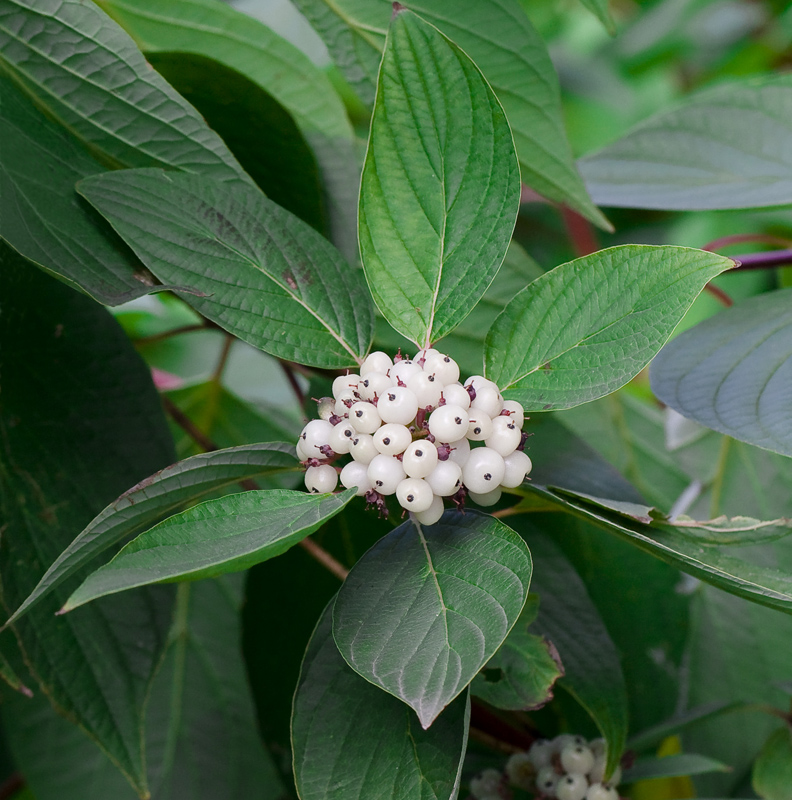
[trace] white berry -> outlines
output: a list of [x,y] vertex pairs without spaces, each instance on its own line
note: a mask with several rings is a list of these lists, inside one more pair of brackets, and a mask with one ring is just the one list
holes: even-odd
[[494,769],[486,769],[470,780],[470,790],[472,795],[480,800],[487,795],[491,795],[497,792],[502,782],[502,773]]
[[425,373],[433,374],[442,384],[453,384],[459,380],[460,372],[457,363],[449,356],[438,353],[435,350],[435,354],[427,357],[423,367]]
[[469,424],[467,434],[467,438],[473,441],[483,441],[492,434],[492,419],[482,410],[471,407],[468,413]]
[[442,394],[446,404],[453,405],[457,405],[465,409],[470,408],[470,396],[466,389],[459,383],[452,383],[444,385]]
[[373,458],[368,467],[368,476],[372,484],[372,488],[383,495],[391,495],[395,493],[399,483],[405,479],[406,475],[401,464],[395,457],[380,454]]
[[330,417],[335,413],[335,398],[331,397],[321,397],[317,403],[318,415],[320,419],[329,421]]
[[482,494],[471,491],[468,494],[469,498],[478,505],[484,507],[488,507],[496,504],[501,497],[502,493],[500,487],[496,487],[496,488],[488,492]]
[[350,488],[357,487],[356,496],[362,496],[373,487],[372,486],[367,474],[368,466],[357,461],[352,461],[344,466],[340,474],[340,481],[345,488]]
[[577,773],[568,773],[559,779],[555,789],[556,797],[560,800],[584,800],[588,789],[588,782],[583,774]]
[[478,375],[471,375],[464,382],[464,387],[472,386],[476,392],[486,387],[494,389],[497,391],[498,388],[496,384],[482,376]]
[[509,416],[517,425],[519,429],[523,429],[524,419],[524,410],[521,404],[515,401],[507,400],[503,402],[502,412],[507,411]]
[[468,428],[468,411],[460,406],[446,404],[433,411],[429,418],[429,431],[439,441],[452,444],[462,439],[466,436]]
[[617,766],[614,771],[612,775],[604,782],[605,786],[610,788],[617,786],[621,782],[622,776],[622,770],[620,766]]
[[536,781],[537,788],[541,793],[549,796],[553,796],[558,782],[558,776],[552,765],[545,765],[538,770]]
[[347,374],[349,375],[340,376],[334,379],[332,387],[333,395],[336,400],[346,396],[353,396],[358,387],[360,376],[355,374]]
[[407,475],[413,478],[425,478],[433,471],[438,462],[438,455],[436,446],[427,440],[417,440],[409,445],[404,452],[402,459],[402,465]]
[[587,745],[587,742],[585,738],[579,735],[567,734],[558,734],[552,741],[554,752],[560,754],[564,747],[570,744],[574,744]]
[[427,483],[429,484],[435,494],[441,497],[446,497],[455,494],[461,486],[462,470],[460,466],[450,459],[443,461],[438,461],[431,473],[426,478]]
[[386,390],[393,385],[393,381],[390,377],[383,373],[372,372],[363,375],[358,385],[358,391],[362,399],[366,401],[370,401],[382,394]]
[[529,790],[533,787],[536,774],[536,770],[529,756],[526,752],[512,754],[507,761],[505,767],[506,774],[511,785],[524,790]]
[[376,406],[367,402],[357,402],[350,407],[349,412],[349,421],[359,433],[373,434],[379,428],[382,423],[381,418]]
[[407,383],[408,379],[414,375],[422,372],[421,366],[410,360],[403,360],[395,363],[388,373],[395,383],[399,381],[403,384]]
[[415,516],[418,522],[424,525],[432,525],[439,521],[444,512],[444,505],[441,497],[435,495],[430,506],[427,510],[415,513]]
[[377,410],[383,422],[389,422],[407,425],[415,418],[418,408],[418,401],[414,394],[405,387],[393,386],[385,391],[378,399]]
[[306,456],[321,459],[326,457],[319,448],[329,444],[329,439],[333,429],[333,425],[329,422],[324,420],[316,419],[310,421],[303,429],[300,435],[301,447]]
[[497,389],[493,386],[482,386],[480,389],[476,387],[476,396],[471,403],[471,409],[479,409],[492,418],[497,417],[502,409],[502,398]]
[[615,789],[603,786],[601,783],[597,782],[590,785],[585,796],[585,800],[619,800],[619,795]]
[[370,372],[387,373],[389,369],[393,366],[393,361],[386,353],[379,351],[375,351],[368,355],[361,365],[360,374],[365,375]]
[[505,416],[497,416],[492,421],[492,431],[489,436],[485,439],[486,446],[494,450],[504,457],[508,456],[514,452],[521,441],[521,432],[514,421]]
[[517,450],[504,458],[505,472],[501,484],[504,488],[516,488],[521,485],[527,474],[529,474],[532,468],[532,462],[528,455],[521,451]]
[[407,388],[415,394],[419,408],[434,407],[439,403],[443,386],[433,375],[422,372],[412,375],[407,381]]
[[423,367],[425,366],[425,362],[433,357],[441,355],[435,348],[426,348],[418,351],[412,360]]
[[430,487],[424,480],[417,478],[406,478],[399,483],[396,490],[396,494],[399,504],[408,511],[419,512],[427,511],[431,507],[434,496]]
[[505,468],[503,459],[497,452],[486,447],[480,447],[471,450],[470,454],[463,468],[463,482],[470,491],[479,494],[485,494],[499,486],[504,476]]
[[451,444],[451,451],[449,459],[461,467],[464,467],[470,455],[471,449],[469,441],[465,438],[462,439]]
[[584,745],[574,744],[567,744],[560,753],[560,762],[566,772],[573,773],[587,774],[593,768],[595,761],[594,755],[590,748]]
[[373,437],[367,434],[357,434],[350,446],[350,453],[357,462],[367,465],[379,454],[374,444]]
[[310,467],[306,470],[305,479],[305,484],[310,493],[328,493],[333,491],[336,487],[338,479],[338,475],[332,466],[326,464],[314,467]]
[[357,433],[355,429],[349,421],[342,421],[333,427],[329,437],[328,444],[335,454],[344,454],[349,453],[352,440],[356,437]]
[[538,770],[546,766],[550,765],[553,752],[552,743],[545,739],[534,741],[529,749],[528,756],[534,767]]
[[412,441],[412,435],[406,426],[394,423],[386,423],[379,428],[373,435],[374,445],[378,452],[383,454],[392,456],[402,453],[409,446]]

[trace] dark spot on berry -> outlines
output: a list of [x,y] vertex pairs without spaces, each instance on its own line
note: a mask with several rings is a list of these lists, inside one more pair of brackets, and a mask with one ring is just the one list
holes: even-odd
[[428,379],[430,382],[434,382],[435,381],[435,377],[434,375],[430,375],[429,374]]
[[375,481],[375,483],[376,485],[381,487],[383,484],[384,483],[380,480]]
[[421,450],[416,450],[415,453],[416,457],[422,457],[423,455],[423,451]]
[[458,417],[455,417],[455,424],[461,425],[463,422],[462,418]]
[[300,438],[302,438],[305,442],[306,438],[306,434],[305,433],[301,433]]
[[391,393],[388,394],[388,398],[391,402],[395,401],[397,396],[395,394]]
[[385,445],[389,445],[391,440],[389,439],[391,438],[387,437],[383,439],[383,444]]
[[485,480],[489,481],[492,479],[492,475],[489,473],[485,473],[483,477],[484,477]]
[[481,428],[479,425],[478,427],[474,428],[474,432],[477,436],[478,435],[480,434],[482,429]]
[[344,434],[347,438],[351,438],[353,435],[353,431],[351,428],[347,428],[344,430]]
[[443,360],[444,360],[445,363],[449,363],[451,362],[451,358],[450,357],[446,355]]
[[411,494],[406,497],[407,501],[411,503],[414,501],[414,495]]

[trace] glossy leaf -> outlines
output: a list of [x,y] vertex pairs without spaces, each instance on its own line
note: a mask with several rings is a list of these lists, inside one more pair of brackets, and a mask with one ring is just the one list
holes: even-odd
[[[0,568],[4,607],[15,608],[27,597],[73,535],[123,489],[173,460],[172,443],[148,369],[132,348],[125,334],[104,308],[29,266],[4,245],[0,251],[0,371],[3,383],[0,419],[0,515],[4,524],[0,547]],[[172,593],[168,587],[154,587],[131,593],[121,603],[112,598],[67,620],[54,615],[72,587],[62,587],[13,627],[18,644],[38,686],[56,708],[80,726],[105,752],[141,794],[147,789],[142,744],[144,703],[163,651],[170,618]]]
[[187,504],[196,502],[209,493],[235,484],[241,480],[267,476],[298,468],[293,446],[282,443],[262,443],[197,455],[172,465],[146,478],[124,493],[95,517],[50,566],[33,591],[9,619],[7,625],[18,619],[63,581],[73,575],[99,554],[131,535],[143,531],[161,518]]
[[243,340],[278,357],[314,366],[341,368],[359,363],[372,338],[374,313],[361,275],[347,264],[335,248],[315,230],[251,188],[239,186],[232,188],[202,177],[151,170],[135,170],[97,176],[79,183],[79,191],[104,215],[152,271],[163,280],[192,288],[179,294],[199,312]]
[[703,90],[638,125],[620,139],[578,162],[589,191],[597,204],[608,206],[678,210],[727,209],[783,205],[792,202],[792,151],[789,119],[792,112],[792,79],[787,75],[773,75],[727,83]]
[[[513,132],[523,181],[545,197],[573,208],[601,227],[609,229],[609,223],[590,200],[574,162],[564,126],[558,78],[544,42],[515,0],[416,0],[407,6],[437,28],[469,55],[482,72],[503,106]],[[347,79],[367,104],[374,100],[378,69],[392,8],[390,0],[297,0],[296,4],[322,37],[335,61]]]
[[659,757],[647,757],[638,759],[629,769],[624,771],[622,783],[634,783],[642,780],[704,774],[712,772],[730,772],[730,767],[719,761],[702,755],[689,753]]
[[708,281],[735,264],[728,258],[688,248],[627,245],[610,248],[556,267],[530,284],[512,300],[496,320],[488,334],[485,349],[486,376],[497,383],[506,397],[520,401],[528,411],[570,408],[611,393],[635,376],[658,352]]
[[531,710],[539,708],[552,700],[554,682],[565,673],[555,646],[548,640],[529,632],[529,627],[537,616],[539,601],[534,595],[529,595],[529,600],[514,627],[496,653],[476,677],[471,685],[471,692],[497,708],[512,710]]
[[339,653],[332,635],[331,604],[320,618],[306,652],[294,700],[292,720],[292,745],[295,780],[301,800],[454,800],[458,793],[468,733],[470,706],[467,696],[460,696],[440,715],[429,730],[422,729],[413,714],[403,703],[364,680],[349,667]]
[[115,305],[151,291],[153,279],[100,215],[79,199],[73,184],[87,176],[104,171],[104,167],[88,155],[69,134],[42,114],[19,90],[10,79],[0,74],[0,101],[3,111],[0,122],[0,195],[3,199],[3,211],[0,217],[0,235],[19,252],[39,266],[70,284],[81,288],[100,302]]
[[686,331],[662,350],[651,369],[652,389],[660,399],[681,414],[713,429],[754,445],[792,457],[792,409],[788,400],[792,393],[792,288],[747,299]]
[[66,612],[97,598],[140,586],[156,583],[205,578],[243,570],[282,553],[318,529],[325,521],[339,512],[355,495],[352,489],[337,495],[313,495],[302,491],[280,490],[255,490],[207,501],[165,520],[128,543],[109,563],[90,574],[69,598],[61,611]]
[[514,518],[515,526],[535,554],[536,567],[532,589],[540,598],[539,616],[534,628],[551,640],[558,650],[565,670],[557,685],[573,696],[589,714],[608,743],[608,775],[617,767],[625,746],[628,723],[628,710],[626,688],[618,653],[581,579],[551,537],[524,518]]
[[516,218],[520,192],[520,177],[510,129],[498,100],[475,65],[462,50],[414,14],[405,10],[394,17],[382,62],[367,154],[363,170],[359,216],[361,257],[374,300],[392,327],[423,347],[447,334],[466,316],[491,283],[505,255]]
[[790,800],[792,796],[792,729],[788,726],[784,726],[773,733],[765,743],[754,765],[752,779],[752,785],[757,794],[765,800]]
[[334,609],[334,635],[341,653],[349,665],[363,677],[404,701],[416,711],[423,727],[428,728],[446,706],[458,696],[501,645],[518,618],[526,600],[531,574],[531,556],[520,537],[493,517],[470,511],[463,514],[449,511],[432,527],[408,520],[379,541],[353,567],[339,593]]
[[251,182],[217,135],[207,127],[201,116],[152,69],[127,34],[94,4],[77,0],[7,0],[0,10],[0,57],[6,61],[6,68],[48,113],[78,137],[97,157],[111,167],[163,166],[203,174],[235,186]]
[[353,152],[354,136],[342,102],[324,71],[316,67],[304,53],[257,20],[223,3],[212,0],[100,0],[99,5],[125,28],[147,54],[176,51],[210,58],[245,76],[270,95],[290,113],[313,151],[327,195],[327,209],[334,242],[349,260],[357,258],[354,211],[359,187],[358,164]]

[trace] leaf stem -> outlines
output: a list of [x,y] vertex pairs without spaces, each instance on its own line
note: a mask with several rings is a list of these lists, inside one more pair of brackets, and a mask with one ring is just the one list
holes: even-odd
[[299,404],[300,409],[303,410],[305,405],[305,396],[298,382],[293,365],[289,362],[283,360],[279,360],[280,365],[284,372],[288,380],[294,394]]
[[309,538],[299,541],[300,546],[319,563],[326,567],[328,570],[343,582],[350,571],[345,567],[327,551],[315,542]]
[[211,380],[214,384],[219,384],[226,366],[231,349],[236,338],[230,334],[226,334],[224,343],[219,357],[218,362],[212,375]]
[[138,338],[133,341],[136,346],[148,345],[159,342],[178,335],[207,329],[214,326],[210,324],[207,319],[204,322],[191,324],[168,330],[160,333]]
[[589,255],[600,249],[593,227],[589,221],[572,209],[562,206],[561,211],[562,218],[576,257]]
[[708,293],[714,297],[726,308],[733,306],[733,301],[727,293],[718,287],[711,283],[707,283],[704,288]]
[[221,448],[216,444],[197,427],[193,422],[171,399],[166,396],[162,396],[162,401],[166,411],[173,421],[177,425],[200,447],[207,452],[215,451]]
[[500,740],[488,733],[472,726],[469,731],[470,738],[487,747],[498,752],[510,755],[516,753],[523,752],[523,748],[505,741]]
[[737,262],[737,266],[731,272],[741,270],[765,269],[792,264],[792,249],[783,249],[735,256],[730,258]]

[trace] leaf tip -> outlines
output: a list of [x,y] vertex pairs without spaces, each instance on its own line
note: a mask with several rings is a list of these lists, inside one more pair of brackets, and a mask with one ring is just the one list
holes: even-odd
[[18,687],[18,691],[25,696],[32,699],[34,695],[33,691],[23,684],[20,683]]

